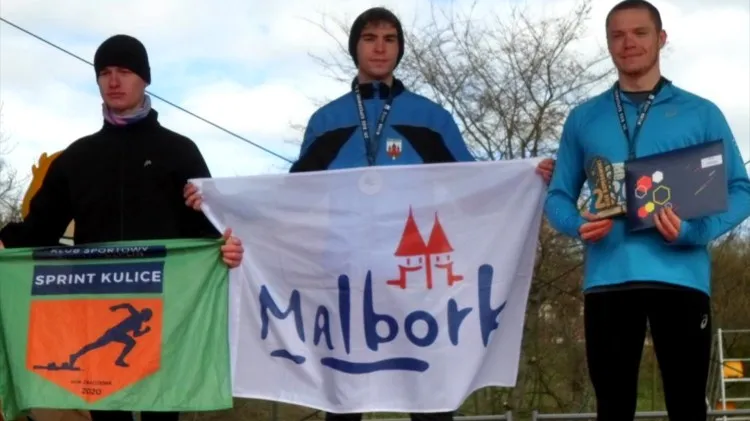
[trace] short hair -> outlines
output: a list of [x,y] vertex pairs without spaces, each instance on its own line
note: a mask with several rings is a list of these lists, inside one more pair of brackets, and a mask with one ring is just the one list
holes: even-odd
[[661,31],[663,28],[661,16],[659,10],[651,3],[645,0],[623,0],[612,8],[608,14],[605,21],[605,28],[608,28],[612,16],[617,12],[626,10],[639,9],[648,11],[656,27],[657,31]]

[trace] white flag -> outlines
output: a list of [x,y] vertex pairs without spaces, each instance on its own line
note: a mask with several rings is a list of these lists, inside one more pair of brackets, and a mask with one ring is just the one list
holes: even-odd
[[230,330],[234,396],[294,403],[331,412],[429,412],[454,410],[475,390],[489,385],[511,387],[516,383],[525,313],[542,213],[546,185],[535,172],[537,160],[379,167],[307,173],[196,180],[204,198],[204,210],[220,231],[230,226],[246,247],[243,264],[231,273]]

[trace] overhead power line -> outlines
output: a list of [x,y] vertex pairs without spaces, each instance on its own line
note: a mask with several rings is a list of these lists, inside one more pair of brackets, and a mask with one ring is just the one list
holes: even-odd
[[[149,95],[162,101],[167,104],[224,132],[255,147],[288,163],[293,163],[293,161],[238,134],[229,130],[198,115],[152,92],[145,90]],[[93,67],[93,63],[38,35],[0,16],[1,21],[50,46],[58,50]],[[750,159],[743,164],[746,166],[750,165]]]
[[[188,114],[234,137],[260,149],[267,153],[287,162],[292,164],[291,160],[269,149],[239,135],[188,110],[150,91],[146,90],[148,94],[179,110]],[[46,44],[93,67],[93,63],[40,36],[0,16],[0,21],[5,23]]]

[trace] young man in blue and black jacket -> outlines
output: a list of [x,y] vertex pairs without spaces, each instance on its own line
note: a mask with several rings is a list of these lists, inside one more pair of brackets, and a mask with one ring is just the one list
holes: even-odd
[[[349,41],[349,51],[360,72],[352,82],[350,91],[317,110],[310,119],[304,137],[299,158],[292,166],[290,172],[304,172],[370,166],[398,165],[474,161],[452,116],[445,108],[425,97],[410,91],[393,74],[404,53],[404,35],[398,18],[389,10],[382,8],[372,8],[361,14],[352,25]],[[554,164],[553,159],[546,159],[539,164],[538,171],[548,181]]]
[[[404,36],[400,22],[393,13],[383,8],[374,8],[361,13],[352,26],[349,41],[349,51],[359,71],[351,86],[351,91],[332,101],[315,112],[310,119],[304,137],[299,159],[293,165],[290,172],[303,172],[374,166],[421,164],[474,161],[451,114],[438,104],[405,88],[402,82],[392,75],[404,53]],[[411,414],[412,421],[453,421],[453,412],[441,413]],[[363,414],[328,414],[325,421],[360,421]],[[539,163],[537,172],[548,181],[555,163],[551,158]]]

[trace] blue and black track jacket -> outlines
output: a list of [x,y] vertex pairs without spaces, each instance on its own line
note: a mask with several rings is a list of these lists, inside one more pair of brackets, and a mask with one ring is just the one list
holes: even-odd
[[371,139],[375,139],[378,119],[392,90],[393,97],[392,105],[375,148],[372,165],[368,159],[368,149],[362,131],[354,88],[356,80],[352,82],[352,90],[322,107],[311,116],[304,137],[299,158],[293,165],[290,172],[302,172],[352,168],[373,165],[379,166],[474,161],[451,114],[438,104],[422,96],[405,89],[401,81],[394,79],[392,87],[380,82],[359,84]]

